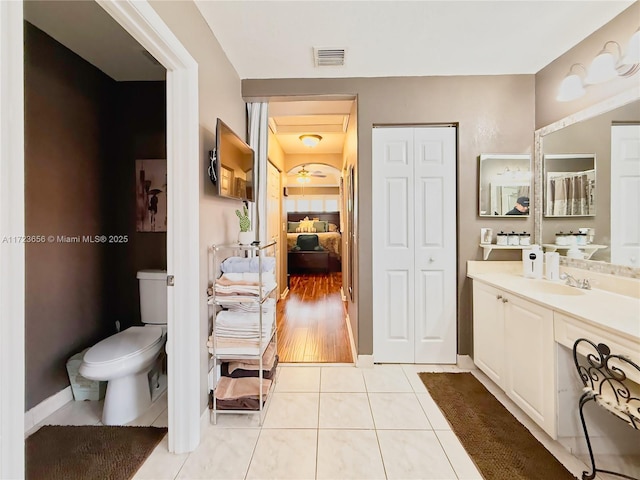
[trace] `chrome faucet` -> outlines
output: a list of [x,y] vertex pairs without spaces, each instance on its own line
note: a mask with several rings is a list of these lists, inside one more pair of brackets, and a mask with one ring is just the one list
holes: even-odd
[[571,275],[567,273],[563,273],[559,276],[561,280],[566,280],[566,285],[582,289],[591,290],[590,280],[587,278],[581,279],[577,279]]

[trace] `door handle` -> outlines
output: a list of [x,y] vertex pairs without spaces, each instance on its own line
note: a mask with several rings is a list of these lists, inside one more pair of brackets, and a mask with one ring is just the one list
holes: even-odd
[[435,261],[433,257],[429,257],[428,261],[429,263],[433,263]]

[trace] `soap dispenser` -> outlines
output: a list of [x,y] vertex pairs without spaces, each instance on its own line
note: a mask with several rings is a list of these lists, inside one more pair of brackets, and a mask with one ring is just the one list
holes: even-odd
[[525,278],[542,279],[543,261],[543,254],[538,245],[533,245],[528,249],[524,249],[522,252],[523,275]]
[[559,252],[545,252],[545,264],[546,262],[545,275],[546,279],[553,281],[559,280]]

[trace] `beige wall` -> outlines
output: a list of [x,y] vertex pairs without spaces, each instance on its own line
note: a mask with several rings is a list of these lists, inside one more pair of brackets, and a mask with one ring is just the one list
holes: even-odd
[[208,354],[204,346],[208,336],[210,319],[206,302],[206,288],[208,280],[208,246],[215,243],[227,243],[237,240],[239,228],[235,210],[243,204],[238,200],[218,198],[214,193],[214,189],[206,173],[208,164],[208,151],[214,147],[216,119],[220,117],[228,126],[242,137],[246,135],[246,107],[241,95],[241,86],[239,77],[193,2],[189,1],[152,1],[152,6],[188,51],[198,64],[199,72],[199,102],[201,166],[200,171],[200,238],[193,243],[198,245],[200,253],[200,281],[201,301],[200,309],[201,325],[201,343],[203,347],[200,354],[201,390],[201,409],[205,410],[207,403],[207,386]]
[[556,121],[631,88],[638,86],[638,74],[625,78],[621,77],[606,83],[587,87],[587,93],[582,98],[569,102],[558,102],[556,98],[558,87],[574,63],[581,63],[587,67],[602,48],[607,41],[617,41],[625,52],[629,41],[638,26],[640,15],[640,2],[635,2],[618,16],[541,70],[535,75],[536,105],[535,116],[535,125],[537,129],[550,124]]
[[242,80],[242,93],[245,98],[297,95],[328,94],[358,95],[357,195],[358,209],[358,286],[356,298],[358,313],[358,354],[371,354],[373,349],[371,261],[372,256],[371,237],[373,214],[371,210],[371,132],[373,124],[400,124],[455,123],[459,124],[458,135],[458,289],[459,302],[458,323],[458,353],[471,354],[472,335],[470,282],[466,278],[466,260],[481,260],[479,246],[479,228],[484,227],[533,231],[533,219],[480,219],[477,215],[477,156],[482,153],[532,153],[534,124],[534,75],[505,75],[499,76],[372,78]]

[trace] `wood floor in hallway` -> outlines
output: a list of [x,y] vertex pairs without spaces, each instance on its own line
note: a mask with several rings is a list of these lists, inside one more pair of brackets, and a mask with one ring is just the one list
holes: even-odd
[[353,363],[349,336],[345,321],[346,312],[340,291],[342,274],[338,273],[322,274],[291,275],[289,287],[290,291],[286,299],[278,302],[277,315],[278,353],[280,362]]

